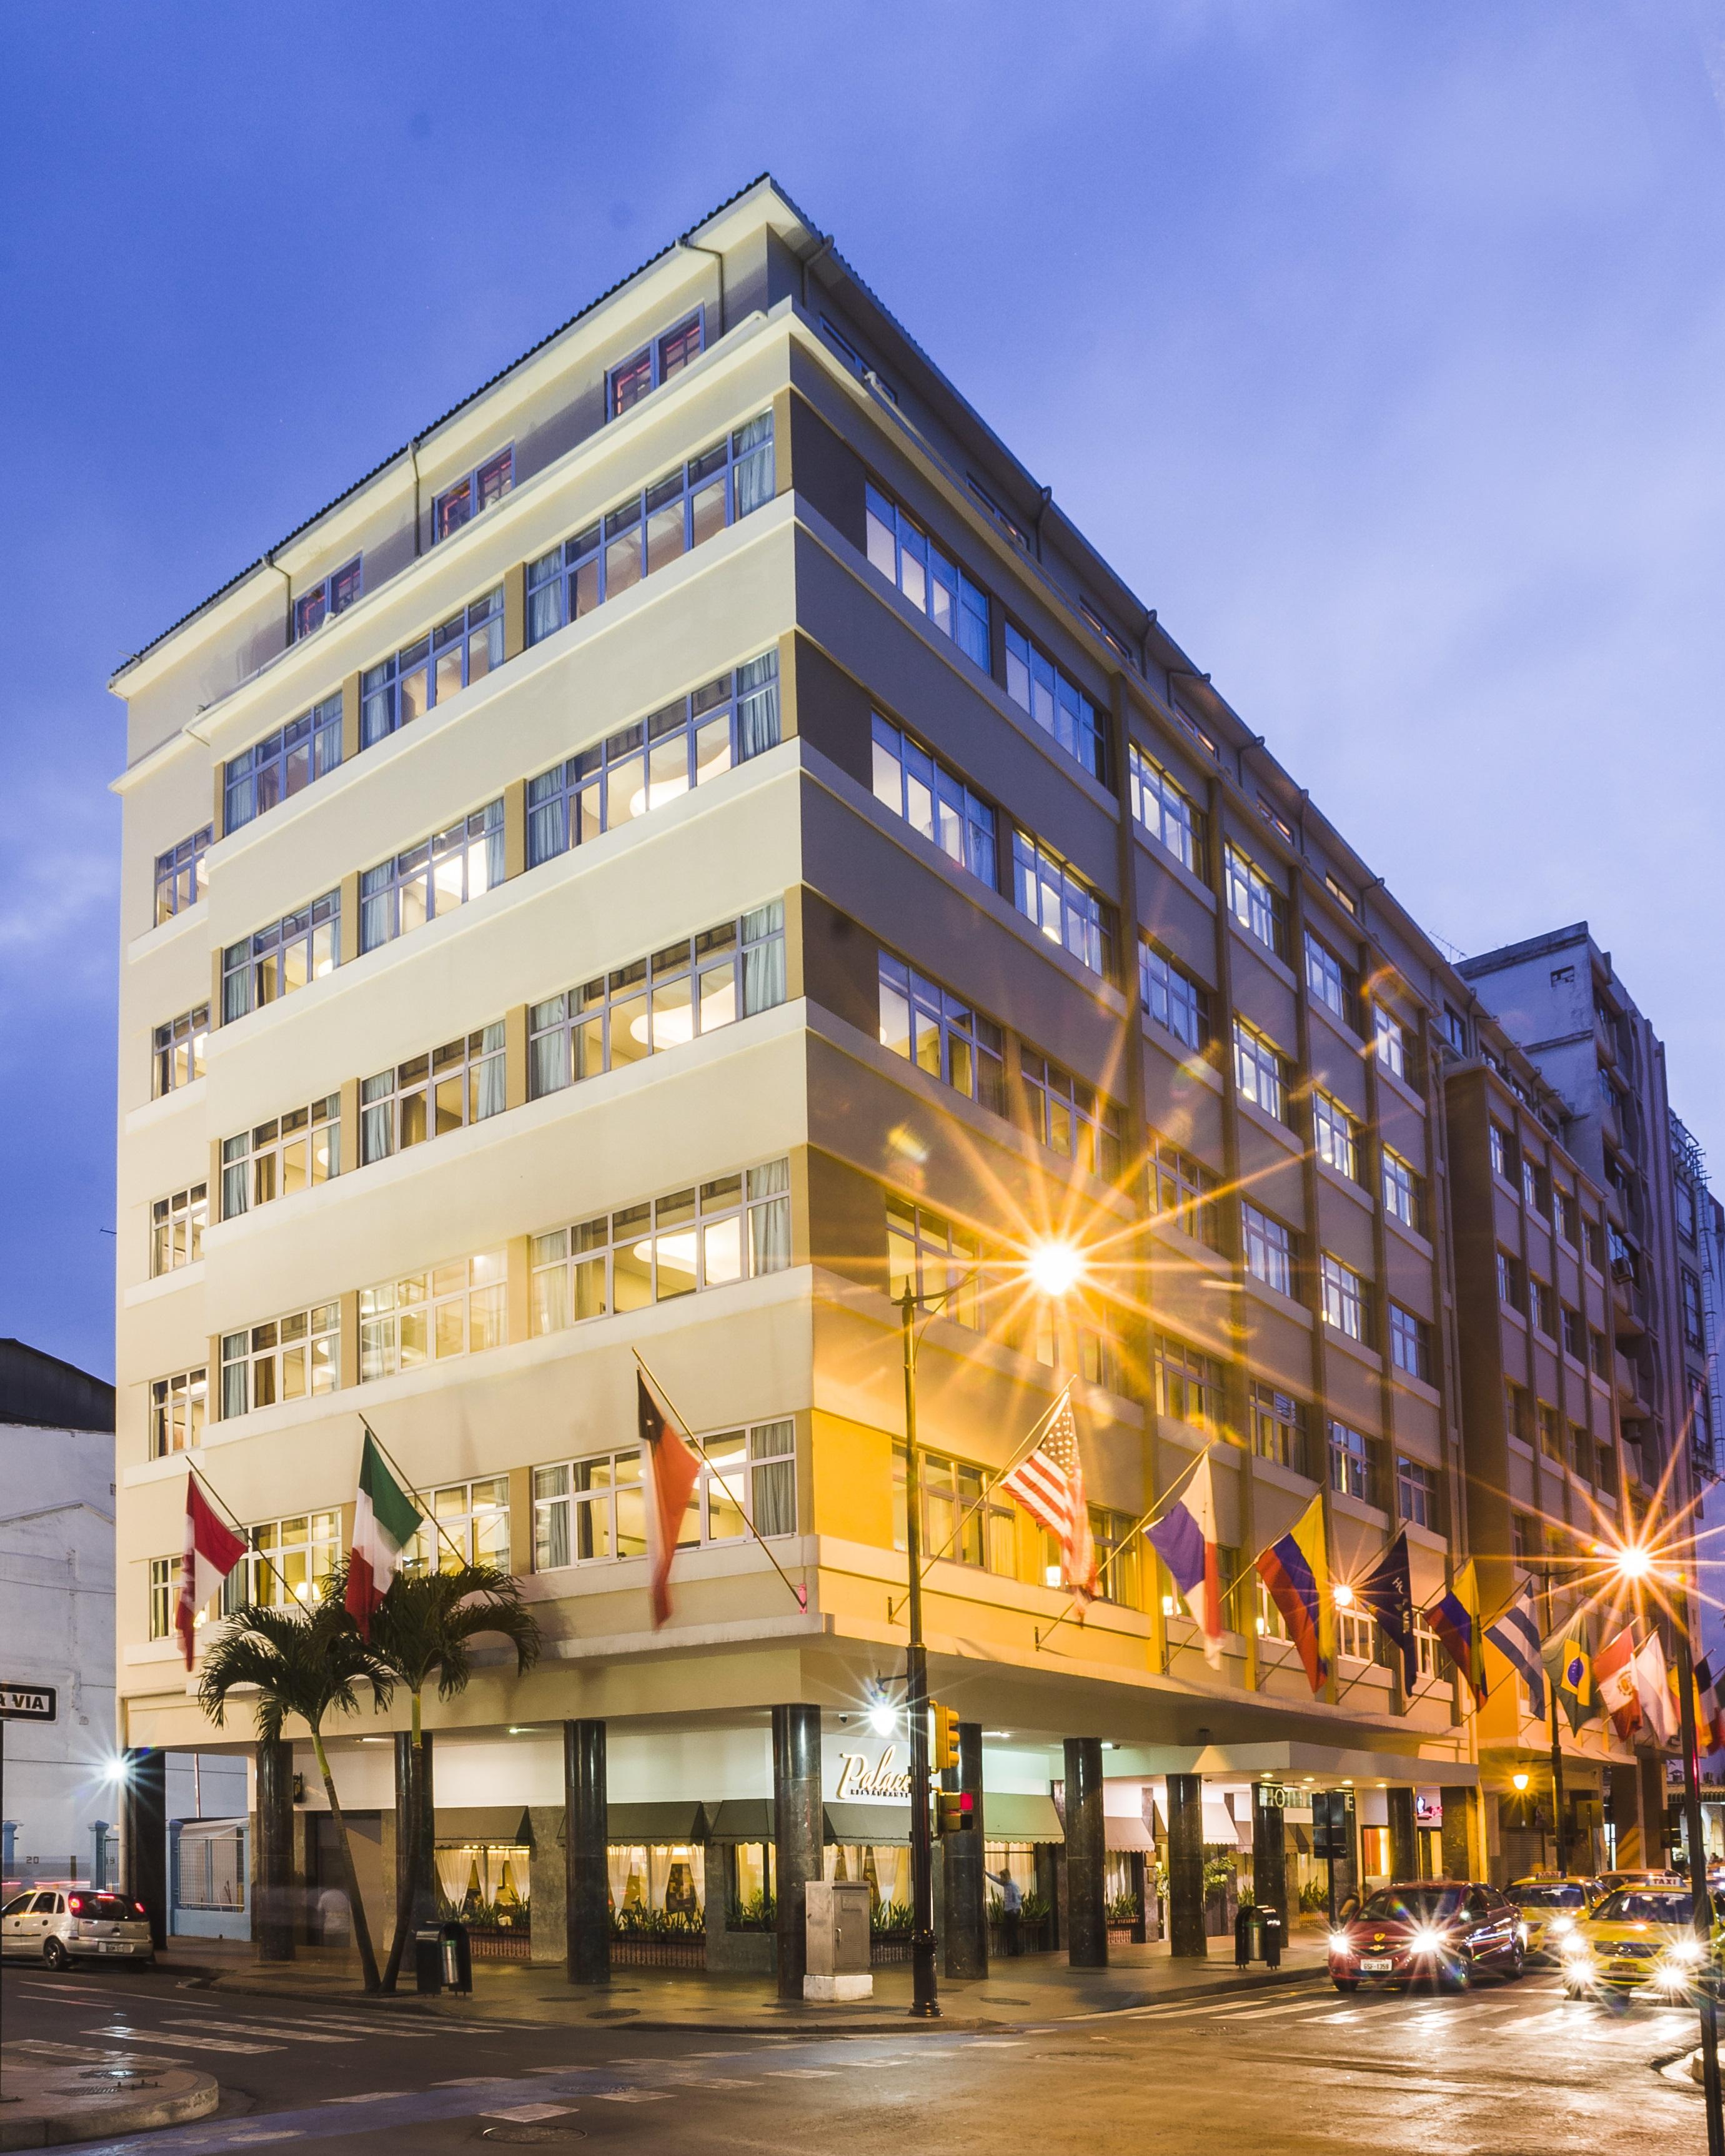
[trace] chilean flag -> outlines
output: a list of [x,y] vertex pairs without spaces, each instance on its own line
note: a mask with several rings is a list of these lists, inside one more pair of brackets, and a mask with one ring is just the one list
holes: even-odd
[[662,1409],[638,1369],[638,1424],[646,1496],[645,1516],[652,1619],[655,1630],[666,1624],[672,1610],[668,1581],[672,1559],[684,1532],[688,1509],[700,1473],[700,1461],[676,1424]]
[[1221,1667],[1223,1624],[1218,1542],[1210,1456],[1207,1450],[1181,1497],[1145,1531],[1173,1578],[1198,1628],[1206,1662],[1214,1670]]

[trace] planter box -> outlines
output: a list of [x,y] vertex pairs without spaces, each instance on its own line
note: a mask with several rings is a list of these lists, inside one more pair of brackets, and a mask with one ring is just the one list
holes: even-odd
[[528,1962],[531,1957],[531,1936],[530,1926],[524,1924],[506,1929],[469,1928],[469,1940],[473,1960]]
[[609,1956],[613,1967],[650,1968],[704,1970],[706,1966],[706,1939],[701,1933],[681,1938],[619,1935],[613,1933]]

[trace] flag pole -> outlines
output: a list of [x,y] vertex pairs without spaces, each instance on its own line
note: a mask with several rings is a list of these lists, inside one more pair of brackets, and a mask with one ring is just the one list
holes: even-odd
[[[637,1348],[633,1350],[634,1358],[644,1376],[662,1399],[680,1426],[680,1433],[691,1445],[727,1494],[735,1496],[721,1471],[716,1467],[662,1384],[651,1371]],[[737,1502],[751,1534],[762,1548],[784,1584],[797,1600],[799,1609],[806,1614],[808,1608],[808,1585],[793,1583],[760,1533],[748,1512]]]
[[225,1515],[229,1526],[245,1543],[247,1558],[259,1557],[266,1568],[282,1588],[285,1604],[300,1607],[300,1599],[268,1554],[254,1548],[250,1540],[251,1530],[244,1526],[238,1516],[214,1489],[207,1475],[188,1466],[188,1475],[195,1479]]
[[411,1496],[418,1502],[423,1520],[429,1520],[459,1566],[465,1568],[470,1562],[465,1552],[458,1547],[435,1517],[431,1507],[372,1428],[363,1414],[356,1409],[363,1430]]
[[[1122,1537],[1098,1570],[1098,1584],[1123,1550],[1135,1544],[1138,1536],[1174,1500],[1214,1446],[1212,1440],[1180,1474],[1168,1490],[1158,1496],[1125,1537]],[[1066,1622],[1079,1604],[1075,1596],[1045,1632],[1036,1627],[1032,1633],[1036,1650],[1040,1651],[1047,1640]]]

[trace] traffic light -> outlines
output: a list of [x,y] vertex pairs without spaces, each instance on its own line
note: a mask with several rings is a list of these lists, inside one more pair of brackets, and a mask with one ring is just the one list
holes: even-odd
[[957,1768],[959,1763],[959,1725],[957,1712],[936,1702],[931,1702],[933,1722],[933,1740],[930,1759],[931,1772],[942,1773]]
[[941,1835],[965,1831],[974,1831],[976,1822],[974,1792],[968,1790],[956,1792],[936,1791],[936,1831]]

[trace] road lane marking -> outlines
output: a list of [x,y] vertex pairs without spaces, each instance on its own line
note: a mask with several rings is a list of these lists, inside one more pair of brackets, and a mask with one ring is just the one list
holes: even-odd
[[80,2033],[93,2036],[110,2037],[119,2041],[153,2040],[168,2051],[193,2049],[236,2054],[258,2054],[280,2050],[280,2045],[194,2036],[167,2036],[159,2032],[121,2026],[87,2030]]
[[326,2104],[357,2105],[375,2102],[397,2099],[412,2093],[407,2091],[377,2091],[331,2097],[323,2100]]
[[26,2039],[8,2043],[6,2049],[11,2051],[27,2051],[69,2061],[164,2068],[175,2063],[169,2058],[129,2051],[118,2051],[62,2044],[39,2039]]
[[270,2037],[309,2043],[347,2045],[360,2042],[359,2037],[306,2029],[300,2025],[218,2020],[201,2017],[196,2020],[167,2020],[161,2025],[164,2029],[207,2029],[219,2033]]
[[668,2091],[646,2089],[620,2089],[593,2092],[601,2100],[624,2102],[643,2102],[670,2099]]

